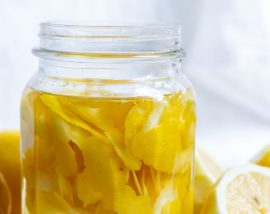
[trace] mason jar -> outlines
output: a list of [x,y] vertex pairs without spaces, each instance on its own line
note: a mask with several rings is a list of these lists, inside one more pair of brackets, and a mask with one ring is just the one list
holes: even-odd
[[40,45],[32,51],[39,59],[39,68],[27,85],[22,98],[21,109],[22,151],[22,164],[23,168],[22,183],[23,213],[36,214],[60,213],[83,214],[185,214],[193,212],[193,166],[195,131],[195,102],[191,85],[181,71],[181,65],[184,55],[181,45],[180,26],[154,25],[122,26],[96,26],[49,22],[40,24]]

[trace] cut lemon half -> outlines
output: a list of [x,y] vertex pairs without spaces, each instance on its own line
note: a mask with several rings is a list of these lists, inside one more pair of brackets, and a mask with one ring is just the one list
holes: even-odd
[[268,168],[255,165],[251,164],[243,167],[240,167],[228,170],[217,183],[213,191],[209,196],[204,205],[201,212],[203,214],[234,214],[243,213],[262,214],[266,214],[270,213],[270,171]]
[[195,213],[199,213],[199,209],[200,210],[202,205],[209,193],[212,188],[220,176],[221,176],[222,172],[221,168],[218,165],[211,157],[202,150],[200,148],[196,149],[195,160],[195,203],[194,210],[195,208]]
[[1,172],[0,174],[0,214],[10,214],[11,212],[11,194],[9,188],[5,179]]
[[263,149],[253,160],[252,162],[253,162],[259,165],[263,166],[270,167],[270,145],[269,145],[264,148]]

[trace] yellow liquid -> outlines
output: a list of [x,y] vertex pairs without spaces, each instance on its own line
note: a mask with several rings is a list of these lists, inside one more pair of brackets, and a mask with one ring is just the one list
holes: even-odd
[[162,101],[144,97],[128,98],[95,98],[73,97],[49,94],[27,89],[22,100],[22,147],[23,169],[23,207],[24,213],[39,214],[57,213],[94,214],[187,214],[193,212],[193,187],[192,178],[195,119],[195,109],[193,97],[190,90],[164,96]]

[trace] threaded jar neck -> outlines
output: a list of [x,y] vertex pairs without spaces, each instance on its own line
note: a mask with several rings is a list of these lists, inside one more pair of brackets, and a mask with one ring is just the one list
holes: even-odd
[[182,84],[180,80],[185,79],[180,73],[181,67],[181,61],[184,55],[181,45],[181,33],[180,26],[174,25],[169,26],[165,25],[109,26],[98,26],[67,24],[61,24],[54,22],[48,22],[40,24],[40,43],[39,47],[33,49],[33,53],[39,57],[39,71],[28,85],[34,89],[51,93],[74,95],[85,94],[88,96],[87,91],[91,92],[91,96],[103,96],[107,95],[120,97],[141,96],[156,96],[160,98],[165,94],[173,93],[186,87]]
[[181,29],[179,25],[156,25],[112,26],[104,26],[66,24],[54,22],[46,22],[40,24],[40,44],[38,48],[33,49],[33,53],[41,58],[52,59],[63,61],[73,61],[86,62],[105,61],[124,62],[128,61],[145,62],[170,61],[181,60],[184,55],[181,45]]

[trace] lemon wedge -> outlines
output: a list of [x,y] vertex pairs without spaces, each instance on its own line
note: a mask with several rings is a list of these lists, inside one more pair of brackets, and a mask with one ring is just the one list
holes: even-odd
[[270,213],[270,171],[268,168],[250,164],[245,166],[231,169],[228,170],[217,183],[213,191],[211,192],[202,209],[201,214],[227,214],[244,213],[265,214]]
[[199,213],[199,211],[204,201],[208,195],[211,189],[216,182],[219,177],[221,176],[222,172],[221,168],[218,165],[212,158],[201,149],[197,147],[195,157],[195,188],[194,207],[195,213]]
[[259,165],[263,166],[270,167],[270,145],[269,145],[264,148],[263,149],[255,158],[252,162],[253,162]]

